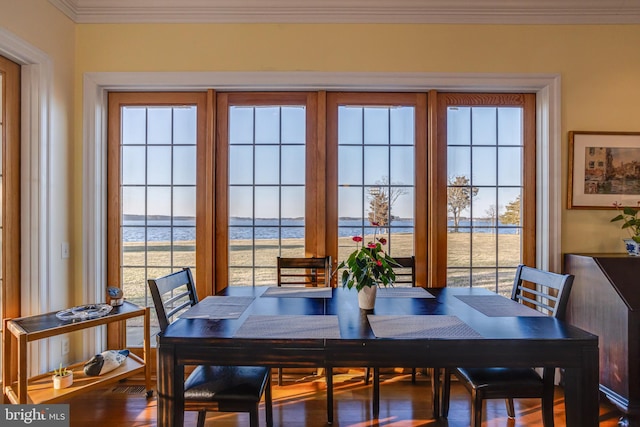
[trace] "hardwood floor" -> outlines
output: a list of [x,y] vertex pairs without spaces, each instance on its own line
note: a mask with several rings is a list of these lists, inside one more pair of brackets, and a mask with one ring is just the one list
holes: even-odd
[[[416,384],[411,384],[410,375],[382,374],[380,416],[377,420],[371,418],[371,387],[362,383],[362,370],[354,370],[347,373],[334,375],[335,419],[333,426],[344,427],[384,426],[389,427],[415,427],[420,426],[443,427],[463,427],[469,425],[469,395],[461,385],[453,382],[451,407],[448,419],[433,420],[431,412],[430,382],[426,376],[419,376]],[[142,386],[132,382],[128,382],[87,393],[70,401],[71,427],[92,427],[111,425],[133,427],[156,426],[156,397],[146,398]],[[279,387],[274,383],[274,426],[291,427],[327,427],[324,377],[291,378]],[[494,427],[541,426],[540,401],[535,399],[520,399],[515,402],[516,420],[508,420],[503,399],[486,401],[483,416],[483,426]],[[207,416],[207,427],[239,427],[248,425],[248,414],[210,412]],[[600,427],[616,427],[620,412],[605,401],[600,404]],[[564,426],[564,397],[561,388],[556,388],[555,426]],[[185,426],[195,426],[196,414],[189,412],[185,414]],[[261,407],[260,426],[265,426],[264,411]]]

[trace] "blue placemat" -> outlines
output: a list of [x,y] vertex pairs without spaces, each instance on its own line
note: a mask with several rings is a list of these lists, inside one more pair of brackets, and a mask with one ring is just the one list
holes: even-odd
[[421,287],[382,287],[377,290],[377,297],[386,298],[434,298],[436,297]]
[[285,297],[306,298],[332,298],[332,288],[328,287],[289,287],[284,286],[280,287],[270,287],[261,295],[264,297],[277,297],[281,298]]
[[489,317],[502,317],[547,316],[545,314],[512,300],[508,298],[498,295],[460,295],[455,297],[476,310]]
[[307,338],[312,339],[336,339],[340,338],[340,334],[338,316],[334,315],[250,315],[233,336],[239,338],[254,338],[277,339],[298,338],[303,339]]
[[379,338],[481,338],[481,335],[465,323],[460,320],[457,316],[447,315],[368,315],[368,321],[375,336]]
[[186,318],[193,319],[197,318],[214,319],[234,319],[239,318],[246,309],[253,301],[255,297],[235,296],[208,296],[197,304],[193,306],[179,316],[181,318]]

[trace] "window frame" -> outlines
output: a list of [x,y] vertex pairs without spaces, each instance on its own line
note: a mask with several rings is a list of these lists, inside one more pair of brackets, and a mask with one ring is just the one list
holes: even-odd
[[217,92],[216,99],[215,182],[215,268],[213,293],[218,292],[225,288],[228,282],[229,232],[228,224],[229,204],[229,191],[228,186],[229,160],[229,119],[228,114],[230,106],[306,105],[306,137],[305,206],[305,256],[325,257],[324,239],[320,239],[325,228],[325,220],[319,201],[324,199],[323,169],[325,154],[323,139],[318,122],[321,118],[317,102],[323,95],[318,92]]
[[[207,93],[203,92],[109,92],[108,98],[107,167],[107,243],[106,278],[109,286],[121,287],[121,252],[122,248],[121,221],[121,198],[121,108],[125,106],[169,106],[197,105],[197,138],[196,149],[199,154],[206,149],[206,141],[208,136],[206,124],[207,110]],[[206,248],[212,237],[206,234],[206,213],[208,164],[205,156],[198,155],[196,169],[205,173],[198,173],[196,179],[196,266],[206,266]],[[107,325],[107,345],[111,348],[118,348],[126,343],[126,328],[125,321],[120,324]],[[203,285],[198,290],[198,295],[203,298],[210,293],[206,286],[205,268],[196,270],[196,275]]]
[[523,264],[536,267],[536,144],[536,95],[529,93],[478,93],[438,92],[437,97],[437,129],[444,129],[437,136],[437,143],[435,148],[441,160],[438,162],[437,181],[439,192],[437,196],[438,199],[434,207],[438,212],[436,216],[440,219],[436,228],[438,247],[445,255],[445,260],[432,266],[436,273],[438,282],[446,283],[447,277],[446,251],[447,245],[447,154],[447,110],[448,106],[495,107],[520,106],[523,110],[523,163],[521,215],[522,225],[522,247],[521,259]]
[[[416,277],[416,286],[428,287],[427,268],[427,258],[428,250],[427,245],[420,245],[416,242],[427,241],[428,231],[426,208],[428,204],[428,174],[429,166],[427,162],[427,94],[423,92],[407,93],[381,92],[368,92],[364,93],[352,92],[329,92],[327,96],[326,110],[327,114],[326,125],[327,133],[326,212],[326,240],[327,254],[331,255],[334,269],[340,260],[337,259],[338,251],[338,107],[345,105],[371,106],[384,105],[396,105],[411,106],[415,108],[414,175],[414,249]],[[335,277],[332,283],[336,284]]]

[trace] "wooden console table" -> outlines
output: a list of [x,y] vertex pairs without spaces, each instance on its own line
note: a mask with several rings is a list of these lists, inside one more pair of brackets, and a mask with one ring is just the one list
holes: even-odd
[[[3,339],[3,383],[4,393],[10,403],[26,403],[33,404],[61,402],[93,388],[106,385],[137,374],[144,374],[147,395],[151,396],[152,388],[149,361],[150,349],[150,309],[125,301],[122,306],[114,307],[110,313],[100,318],[77,321],[63,321],[57,318],[55,312],[13,319],[5,319]],[[99,326],[141,316],[144,318],[144,330],[143,359],[130,352],[123,364],[116,369],[101,376],[86,376],[83,371],[83,362],[67,367],[74,373],[74,381],[71,387],[55,390],[52,384],[52,374],[48,373],[28,378],[28,358],[27,344],[30,342],[80,330]],[[17,356],[17,373],[11,369],[11,360]]]
[[620,420],[619,425],[640,426],[640,257],[629,256],[625,254],[565,254],[565,273],[574,274],[575,278],[569,299],[566,318],[569,323],[599,336],[599,390],[625,414]]

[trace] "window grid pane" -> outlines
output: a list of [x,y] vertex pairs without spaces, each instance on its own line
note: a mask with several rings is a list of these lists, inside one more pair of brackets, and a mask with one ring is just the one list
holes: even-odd
[[228,221],[229,249],[228,282],[230,286],[248,286],[273,285],[276,281],[276,260],[278,256],[304,257],[305,217],[305,128],[306,106],[270,106],[230,106],[229,111],[229,217]]
[[[134,107],[122,107],[121,150],[121,234],[122,244],[120,260],[121,281],[124,294],[129,301],[142,306],[153,306],[147,287],[147,280],[165,275],[184,267],[191,267],[195,273],[195,255],[196,169],[195,142],[197,110],[195,106],[165,107],[138,106]],[[127,322],[127,346],[142,346],[142,320],[132,319]],[[152,334],[158,331],[157,316],[152,315]]]
[[447,245],[448,249],[447,266],[447,286],[483,287],[506,296],[511,296],[512,280],[516,268],[522,259],[522,226],[520,201],[522,192],[523,134],[522,107],[459,107],[451,106],[447,111],[448,124],[447,129],[448,176],[447,193],[448,222]]
[[[338,111],[338,261],[346,259],[359,245],[351,239],[355,236],[364,236],[364,244],[383,234],[387,240],[386,250],[393,257],[414,256],[414,203],[415,113],[415,108],[408,106],[339,106]],[[372,223],[377,223],[380,227],[372,227]]]

